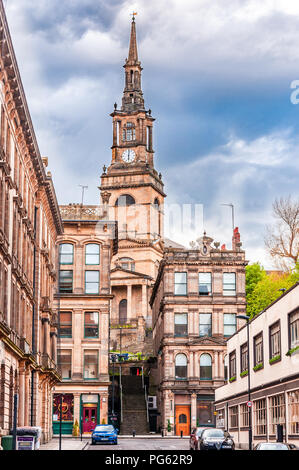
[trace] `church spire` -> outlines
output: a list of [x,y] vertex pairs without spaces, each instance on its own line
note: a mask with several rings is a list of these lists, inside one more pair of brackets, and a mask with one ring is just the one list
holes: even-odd
[[128,62],[134,62],[134,63],[138,62],[137,42],[136,36],[136,32],[135,17],[133,13],[133,17],[131,27],[131,32],[129,49]]
[[131,27],[131,31],[129,49],[129,54],[124,66],[125,70],[125,86],[122,101],[122,106],[121,110],[127,112],[133,112],[137,110],[144,110],[144,102],[143,95],[141,87],[141,73],[142,69],[140,61],[138,59],[137,45],[136,28],[135,17],[136,13],[133,13],[133,17]]

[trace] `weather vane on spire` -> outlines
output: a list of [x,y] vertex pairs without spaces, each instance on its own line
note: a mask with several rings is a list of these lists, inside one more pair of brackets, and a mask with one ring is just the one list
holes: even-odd
[[137,14],[137,12],[132,12],[132,21],[135,21],[135,17]]

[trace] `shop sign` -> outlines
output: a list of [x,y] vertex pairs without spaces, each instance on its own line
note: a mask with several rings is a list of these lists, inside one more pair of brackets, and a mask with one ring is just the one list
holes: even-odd
[[34,450],[34,445],[35,437],[33,436],[17,436],[17,442],[16,440],[17,446],[17,450]]

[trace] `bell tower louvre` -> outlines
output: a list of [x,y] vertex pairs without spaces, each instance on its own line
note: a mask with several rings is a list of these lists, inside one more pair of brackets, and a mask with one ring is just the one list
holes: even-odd
[[112,298],[111,305],[110,351],[125,351],[152,354],[152,340],[151,336],[152,316],[149,301],[151,291],[163,253],[163,205],[165,196],[162,175],[157,172],[154,166],[153,133],[154,120],[150,109],[146,109],[141,84],[142,68],[138,56],[135,18],[133,14],[129,46],[129,53],[124,65],[125,77],[121,109],[115,104],[111,115],[113,124],[112,157],[108,169],[104,165],[100,188],[103,207],[110,220],[115,220],[118,224],[118,253],[112,259],[111,274]]

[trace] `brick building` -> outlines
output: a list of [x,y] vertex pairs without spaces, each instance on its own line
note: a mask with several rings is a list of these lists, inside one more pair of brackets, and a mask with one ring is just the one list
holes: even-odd
[[55,310],[60,318],[59,326],[58,363],[61,371],[62,383],[55,386],[53,414],[53,430],[56,435],[59,431],[59,410],[61,393],[63,396],[62,434],[72,434],[73,426],[77,421],[84,433],[90,432],[96,423],[103,422],[108,423],[108,390],[110,383],[108,366],[110,310],[111,293],[110,278],[110,267],[112,255],[117,253],[117,233],[116,224],[105,220],[106,213],[97,206],[72,205],[60,207],[64,228],[64,234],[58,238],[59,264],[59,289],[55,297]]
[[160,427],[176,435],[189,435],[191,427],[215,425],[214,412],[215,389],[224,384],[226,372],[226,339],[238,329],[237,314],[245,314],[245,253],[242,249],[237,228],[234,233],[232,250],[227,250],[224,245],[220,250],[218,242],[212,245],[213,239],[204,234],[197,247],[191,249],[177,248],[165,248],[163,257],[150,301],[153,312],[153,330],[154,352],[158,361],[158,408],[160,412]]
[[47,442],[51,436],[52,411],[51,406],[51,391],[53,386],[59,379],[56,364],[57,320],[51,308],[56,275],[56,265],[55,246],[57,236],[62,234],[63,229],[50,172],[46,172],[47,158],[41,158],[30,116],[12,44],[2,1],[0,6],[0,186],[0,427],[3,434],[9,433],[13,423],[13,396],[18,393],[18,425],[37,425],[42,427],[43,432],[42,439]]

